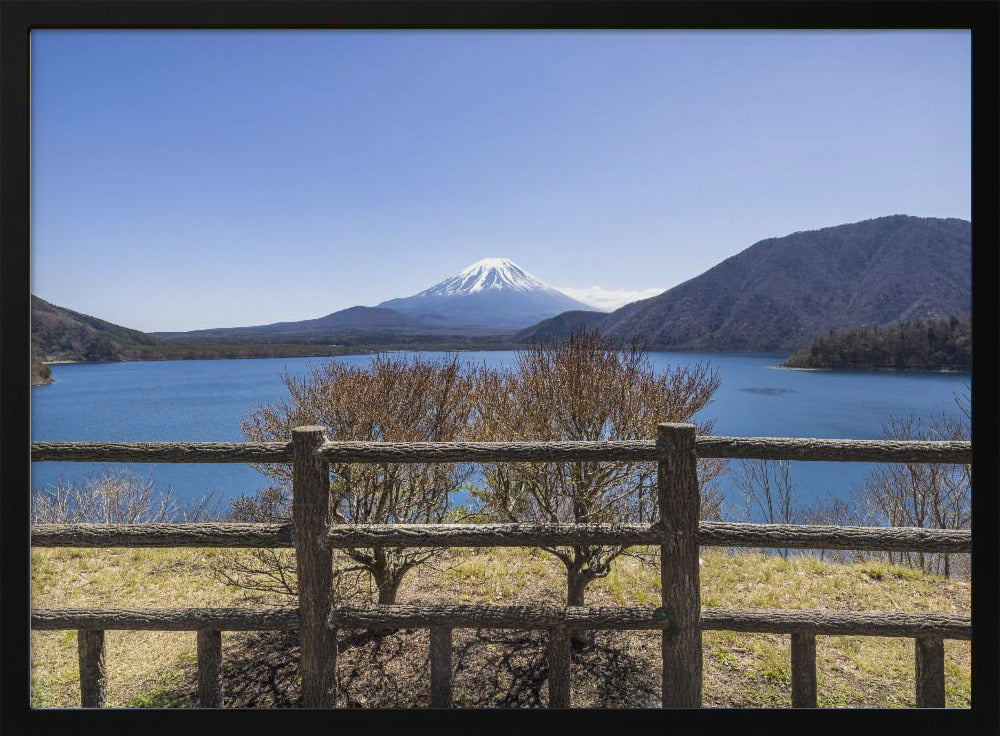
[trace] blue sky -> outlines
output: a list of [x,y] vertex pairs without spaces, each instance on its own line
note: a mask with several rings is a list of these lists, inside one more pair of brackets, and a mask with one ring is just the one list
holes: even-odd
[[606,304],[680,284],[763,238],[892,214],[971,218],[971,45],[968,31],[866,32],[510,31],[113,31],[41,30],[32,32],[32,293],[60,305],[145,331],[181,330],[313,318],[347,307],[416,293],[482,257],[508,257],[544,281],[580,297],[595,286]]

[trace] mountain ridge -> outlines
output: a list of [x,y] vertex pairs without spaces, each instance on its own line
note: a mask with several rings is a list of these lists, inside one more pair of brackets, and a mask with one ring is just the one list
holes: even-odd
[[971,222],[954,218],[923,218],[895,215],[761,240],[701,274],[654,297],[632,303],[614,311],[596,326],[603,335],[621,344],[637,337],[650,349],[689,349],[739,351],[797,350],[817,336],[835,328],[968,314],[971,310]]
[[[375,307],[355,306],[314,319],[253,326],[146,334],[57,306],[32,295],[32,354],[34,359],[115,360],[167,359],[181,357],[262,357],[272,355],[328,354],[385,349],[441,349],[448,345],[471,349],[509,349],[520,344],[561,339],[576,329],[595,330],[621,345],[636,340],[648,349],[762,352],[795,351],[832,329],[904,322],[954,315],[962,317],[971,312],[971,222],[954,218],[923,218],[896,215],[759,240],[705,272],[653,297],[633,302],[609,314],[594,310],[549,287],[507,259],[484,259],[412,297],[389,300]],[[525,312],[540,308],[533,297],[550,295],[548,289],[563,297],[574,307],[524,324]],[[426,308],[410,314],[384,305],[422,299]],[[513,297],[520,305],[498,319],[496,310]],[[440,308],[440,299],[452,300],[458,312]],[[468,298],[487,299],[477,306]]]

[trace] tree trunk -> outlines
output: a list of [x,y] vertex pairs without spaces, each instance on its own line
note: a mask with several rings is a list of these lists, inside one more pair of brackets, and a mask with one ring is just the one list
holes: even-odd
[[[581,571],[569,569],[567,575],[567,606],[583,606],[585,599],[585,590],[592,578]],[[594,639],[593,631],[574,630],[571,634],[571,642],[576,647],[585,647],[592,643]]]
[[[378,605],[395,605],[399,586],[402,578],[402,574],[392,574],[386,564],[376,565],[376,569],[371,571],[376,583],[378,594]],[[383,629],[379,630],[384,634],[393,633],[399,629]]]
[[572,606],[584,606],[585,588],[590,581],[579,571],[569,571],[567,577],[567,605]]
[[381,605],[391,605],[396,603],[396,598],[401,580],[401,576],[397,578],[390,577],[387,579],[381,580],[377,580],[378,592],[378,603]]
[[395,603],[398,590],[402,575],[398,573],[394,574],[390,566],[383,548],[377,547],[372,550],[375,563],[369,570],[376,584],[378,591],[378,604],[390,605]]

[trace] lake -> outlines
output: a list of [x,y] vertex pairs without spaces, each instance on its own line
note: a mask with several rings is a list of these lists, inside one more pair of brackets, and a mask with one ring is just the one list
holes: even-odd
[[[291,358],[66,364],[51,365],[54,384],[31,389],[32,440],[58,441],[243,441],[238,422],[257,406],[284,399],[283,373],[299,376],[328,360],[367,365],[371,356],[344,356],[333,358]],[[953,398],[971,381],[968,374],[800,371],[777,368],[786,356],[682,352],[649,354],[656,367],[705,361],[718,369],[721,383],[712,402],[696,418],[715,420],[715,435],[879,439],[885,415],[946,413],[960,416]],[[158,488],[171,488],[178,499],[189,502],[212,490],[221,503],[266,486],[264,477],[248,466],[233,464],[128,464],[129,469],[153,476]],[[805,506],[830,494],[843,496],[862,481],[871,464],[798,462],[791,464],[797,496]],[[57,482],[60,477],[72,482],[112,464],[33,462],[31,488],[38,490]],[[460,354],[466,363],[510,366],[516,358],[512,352],[470,352]],[[731,476],[722,480],[730,514],[737,517],[743,506]],[[427,357],[441,357],[442,353],[421,353]]]

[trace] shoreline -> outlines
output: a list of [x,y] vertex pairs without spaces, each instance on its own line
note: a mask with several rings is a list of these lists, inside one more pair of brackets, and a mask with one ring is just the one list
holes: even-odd
[[[265,360],[285,358],[334,358],[338,357],[398,353],[436,352],[443,353],[493,352],[516,352],[519,348],[460,348],[448,350],[393,348],[384,350],[363,349],[332,353],[298,354],[263,356],[222,356],[131,358],[111,361],[91,361],[66,359],[41,361],[43,365],[96,364],[194,361],[209,360]],[[862,368],[857,367],[843,368],[816,368],[789,366],[779,363],[768,368],[782,370],[808,372],[835,372],[846,373],[850,372],[873,373],[925,373],[971,375],[971,369],[939,368],[904,368],[884,367]],[[770,354],[739,351],[710,351],[720,355],[741,355],[749,357],[778,357]],[[704,353],[704,351],[680,350],[650,350],[649,353]]]
[[856,367],[844,368],[817,368],[797,367],[782,365],[773,366],[773,368],[782,370],[812,372],[837,372],[846,373],[850,372],[861,373],[930,373],[964,375],[971,375],[971,369],[935,368],[905,368],[883,367],[861,368]]

